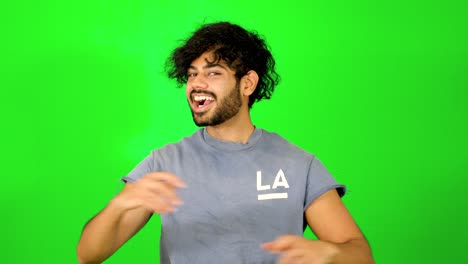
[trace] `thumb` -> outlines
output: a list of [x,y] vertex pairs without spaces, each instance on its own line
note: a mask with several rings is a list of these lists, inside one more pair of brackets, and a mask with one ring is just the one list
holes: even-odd
[[273,252],[282,252],[287,250],[290,249],[297,239],[296,236],[288,235],[284,236],[282,236],[273,241],[264,243],[261,245],[263,249]]

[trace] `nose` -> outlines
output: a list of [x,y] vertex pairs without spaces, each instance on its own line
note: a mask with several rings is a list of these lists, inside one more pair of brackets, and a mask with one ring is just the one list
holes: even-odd
[[198,74],[188,79],[188,83],[187,84],[193,89],[204,89],[208,88],[208,84],[206,80],[202,74]]

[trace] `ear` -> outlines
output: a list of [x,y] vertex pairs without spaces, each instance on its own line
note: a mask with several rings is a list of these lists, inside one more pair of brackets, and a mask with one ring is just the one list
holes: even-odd
[[243,96],[250,96],[255,90],[258,83],[259,78],[257,73],[253,70],[249,70],[246,75],[244,75],[241,79],[241,91]]

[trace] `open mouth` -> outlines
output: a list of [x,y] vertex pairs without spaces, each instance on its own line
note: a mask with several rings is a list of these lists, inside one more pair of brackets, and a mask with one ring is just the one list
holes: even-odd
[[195,108],[200,110],[204,109],[209,105],[214,102],[214,98],[210,96],[204,95],[195,95],[194,97],[193,95],[193,100]]

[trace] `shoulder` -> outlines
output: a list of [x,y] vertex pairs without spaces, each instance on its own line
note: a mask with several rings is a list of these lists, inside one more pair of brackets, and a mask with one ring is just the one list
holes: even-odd
[[270,151],[278,151],[289,156],[294,157],[299,157],[311,160],[315,157],[313,154],[292,143],[282,136],[277,133],[269,131],[262,129],[262,146]]
[[172,155],[178,153],[182,151],[188,151],[196,149],[198,144],[200,144],[201,133],[201,129],[196,131],[192,135],[185,137],[184,137],[180,140],[176,142],[168,143],[162,147],[153,150],[151,154],[158,156]]

